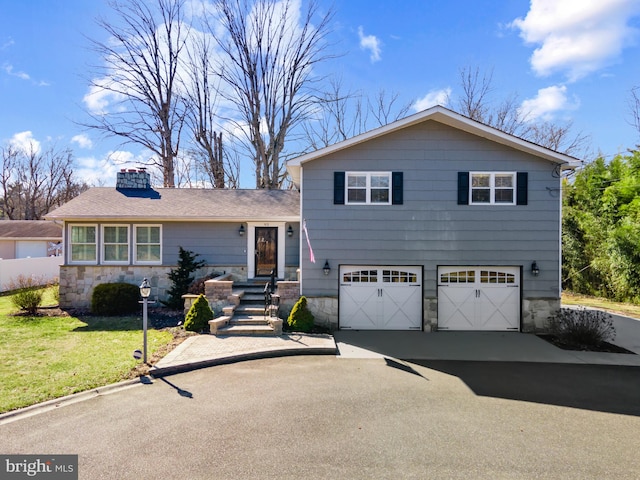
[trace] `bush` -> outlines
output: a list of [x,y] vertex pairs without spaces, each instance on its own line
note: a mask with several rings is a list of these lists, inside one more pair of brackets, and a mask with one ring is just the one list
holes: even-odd
[[21,275],[19,275],[15,281],[12,280],[7,286],[8,289],[14,291],[11,297],[12,304],[17,308],[31,315],[35,314],[42,302],[44,291],[40,282],[34,278]]
[[596,346],[608,340],[612,340],[615,336],[615,329],[611,315],[605,312],[596,310],[588,310],[583,307],[575,309],[561,309],[548,319],[549,332],[563,342],[569,345],[578,347],[583,346]]
[[179,258],[177,268],[171,270],[167,275],[172,283],[172,287],[168,291],[168,300],[163,302],[167,307],[175,309],[182,309],[184,305],[182,296],[188,292],[189,287],[194,281],[192,274],[200,268],[205,265],[205,261],[196,260],[199,254],[183,249],[180,245],[179,250]]
[[136,313],[140,308],[139,302],[140,298],[140,292],[138,286],[126,283],[104,283],[96,286],[93,291],[91,309],[92,313],[98,315],[112,316]]
[[307,304],[307,300],[305,296],[301,296],[294,306],[289,315],[287,321],[287,323],[291,330],[301,332],[311,332],[314,325],[314,316],[308,309]]
[[209,304],[205,296],[201,294],[196,300],[187,313],[184,324],[185,330],[197,332],[201,332],[207,330],[208,326],[208,321],[214,319],[214,313]]

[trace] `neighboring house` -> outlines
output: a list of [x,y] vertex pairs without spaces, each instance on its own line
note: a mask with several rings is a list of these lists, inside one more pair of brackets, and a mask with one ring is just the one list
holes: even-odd
[[54,256],[60,254],[62,250],[61,244],[62,240],[62,227],[51,221],[39,220],[0,220],[0,259],[13,259],[43,257]]
[[299,262],[299,195],[298,191],[151,188],[149,174],[143,170],[119,171],[116,188],[91,188],[49,214],[47,218],[63,222],[64,246],[64,263],[60,269],[60,303],[62,307],[86,308],[90,305],[93,288],[100,283],[122,281],[138,285],[146,276],[152,285],[152,298],[165,299],[170,284],[166,273],[177,266],[179,247],[192,251],[207,264],[206,271],[232,274],[235,280],[244,280],[269,276],[273,269],[279,279],[296,279]]
[[288,161],[287,168],[301,194],[301,217],[305,222],[316,263],[311,262],[307,241],[301,241],[300,288],[317,320],[341,329],[460,330],[530,331],[543,328],[549,313],[560,307],[561,273],[561,173],[577,160],[512,136],[441,107],[435,107],[345,141]]

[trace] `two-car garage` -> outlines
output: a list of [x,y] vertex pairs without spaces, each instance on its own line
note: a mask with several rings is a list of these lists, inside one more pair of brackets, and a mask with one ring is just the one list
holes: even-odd
[[[339,310],[340,329],[379,330],[421,330],[423,319],[423,268],[419,266],[367,266],[345,265],[340,267]],[[521,302],[520,267],[514,266],[442,266],[437,268],[438,330],[467,330],[518,331],[520,327],[520,306]]]

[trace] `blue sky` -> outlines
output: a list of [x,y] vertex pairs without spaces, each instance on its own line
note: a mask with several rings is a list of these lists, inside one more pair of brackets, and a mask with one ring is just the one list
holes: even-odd
[[[514,92],[530,116],[559,122],[572,120],[575,129],[590,137],[592,149],[609,157],[639,144],[640,134],[630,125],[629,100],[631,87],[640,86],[640,2],[636,0],[449,0],[402,0],[395,2],[387,0],[319,0],[322,7],[334,6],[335,16],[330,41],[340,57],[324,65],[328,73],[339,74],[345,87],[374,95],[379,89],[399,93],[401,102],[412,102],[414,112],[442,101],[446,92],[453,108],[460,91],[458,76],[461,68],[476,68],[493,73],[493,98],[497,101]],[[0,0],[0,143],[20,145],[30,142],[43,148],[53,145],[74,150],[77,174],[95,184],[113,185],[117,168],[135,165],[140,149],[83,129],[75,123],[87,120],[85,97],[89,90],[91,67],[100,61],[90,49],[87,37],[105,41],[105,34],[95,26],[95,17],[110,12],[103,0]],[[252,178],[242,181],[242,187],[252,188]],[[111,158],[133,163],[116,166]]]

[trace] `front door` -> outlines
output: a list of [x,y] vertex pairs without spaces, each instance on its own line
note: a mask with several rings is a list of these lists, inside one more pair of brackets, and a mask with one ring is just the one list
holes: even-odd
[[255,276],[269,276],[274,269],[277,273],[277,241],[278,227],[255,227],[255,253],[256,257],[255,268]]

